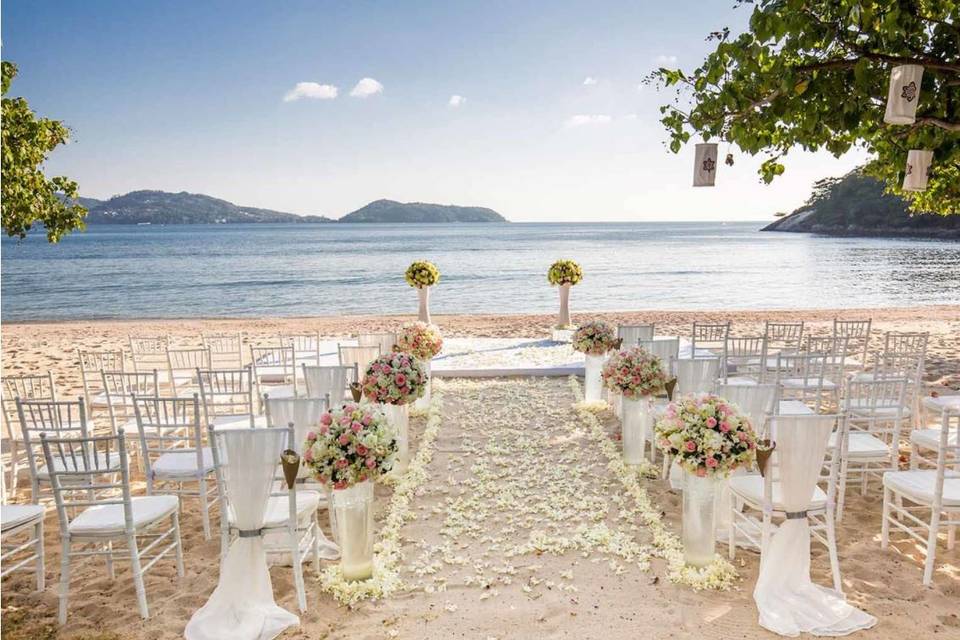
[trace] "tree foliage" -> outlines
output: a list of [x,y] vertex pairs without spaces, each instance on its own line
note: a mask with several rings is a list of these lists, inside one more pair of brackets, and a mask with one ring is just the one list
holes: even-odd
[[77,183],[64,176],[48,178],[43,173],[42,166],[50,152],[67,141],[69,134],[67,127],[59,121],[37,117],[23,98],[7,96],[11,83],[17,72],[17,67],[12,62],[2,61],[2,201],[2,226],[8,235],[24,238],[35,223],[42,223],[46,230],[48,241],[57,243],[66,233],[84,227],[85,208],[75,201],[79,198]]
[[[783,158],[796,146],[809,151],[824,149],[838,157],[855,146],[863,146],[872,156],[864,172],[885,182],[888,191],[905,196],[913,211],[960,214],[960,25],[956,24],[960,8],[958,0],[737,0],[737,4],[753,6],[748,31],[734,37],[727,27],[707,37],[716,47],[693,73],[661,67],[649,79],[677,91],[672,104],[661,106],[662,122],[670,134],[670,149],[676,153],[695,134],[732,143],[749,155],[767,154],[759,172],[763,181],[768,183],[784,172]],[[887,125],[883,121],[890,69],[898,64],[921,64],[924,68],[916,124],[908,126]],[[935,151],[927,191],[903,193],[900,188],[909,149],[927,149]]]

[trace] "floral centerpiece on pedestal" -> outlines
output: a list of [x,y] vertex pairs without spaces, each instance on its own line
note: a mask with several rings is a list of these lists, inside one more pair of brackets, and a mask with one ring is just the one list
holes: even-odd
[[571,260],[556,260],[549,269],[547,276],[548,282],[553,286],[558,286],[560,293],[560,309],[556,329],[567,329],[571,328],[569,309],[569,300],[570,288],[580,283],[583,277],[582,270],[579,264]]
[[618,347],[620,343],[613,325],[603,321],[589,321],[580,326],[574,333],[571,340],[574,350],[585,354],[585,403],[601,403],[600,393],[601,389],[601,370],[605,354]]
[[684,479],[683,536],[686,560],[690,565],[705,566],[712,562],[714,554],[714,503],[717,479],[726,477],[738,468],[752,466],[756,458],[757,439],[749,419],[733,404],[714,394],[690,394],[672,402],[656,426],[657,443],[663,454],[673,457],[678,465],[687,472]]
[[404,470],[409,462],[408,428],[409,420],[409,404],[414,402],[425,393],[428,379],[427,371],[422,362],[412,354],[404,352],[395,352],[379,356],[368,367],[361,383],[362,393],[370,402],[379,403],[398,434],[399,451],[398,462],[394,467],[399,471]]
[[632,465],[643,464],[647,439],[653,437],[654,410],[652,397],[663,392],[667,381],[667,376],[660,359],[641,347],[635,347],[614,352],[604,365],[601,375],[604,386],[611,391],[622,396],[622,409],[621,414],[623,453],[625,463]]
[[395,350],[410,353],[423,363],[428,377],[425,393],[415,402],[415,410],[426,410],[430,403],[431,383],[429,379],[431,375],[431,360],[442,351],[443,339],[439,329],[436,325],[418,321],[403,325],[397,335]]
[[426,261],[414,261],[407,269],[405,273],[405,280],[412,287],[416,288],[419,296],[419,304],[418,319],[423,322],[430,323],[429,300],[429,289],[440,281],[440,271],[432,262]]
[[340,567],[344,577],[350,580],[359,580],[371,577],[373,569],[374,520],[373,515],[373,483],[393,468],[398,450],[397,434],[383,413],[373,405],[349,402],[339,407],[335,407],[322,414],[317,430],[308,432],[303,448],[303,462],[318,481],[332,487],[332,501],[341,553]]

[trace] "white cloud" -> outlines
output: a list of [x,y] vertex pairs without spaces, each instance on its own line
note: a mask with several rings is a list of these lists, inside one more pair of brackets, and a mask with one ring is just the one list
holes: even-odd
[[638,114],[634,113],[630,113],[623,116],[623,119],[629,121],[634,121],[638,119]]
[[565,127],[570,128],[588,125],[606,124],[610,123],[612,119],[610,115],[596,114],[580,114],[569,117],[565,123]]
[[460,95],[453,95],[449,98],[448,105],[453,108],[457,108],[461,106],[466,102],[466,98]]
[[591,76],[587,76],[583,81],[583,86],[593,86],[597,84],[598,83],[597,79]]
[[661,54],[655,57],[655,62],[660,65],[676,65],[678,61],[677,55],[669,55]]
[[299,82],[283,96],[283,101],[287,102],[295,101],[303,98],[320,99],[324,100],[337,98],[338,92],[338,88],[332,85],[313,82]]
[[377,94],[382,93],[384,88],[382,84],[373,78],[366,77],[358,81],[349,94],[354,97],[365,98]]

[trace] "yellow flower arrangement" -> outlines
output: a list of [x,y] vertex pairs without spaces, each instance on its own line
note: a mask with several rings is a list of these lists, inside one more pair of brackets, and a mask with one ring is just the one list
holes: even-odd
[[579,264],[571,260],[558,260],[552,264],[547,274],[548,280],[551,285],[562,285],[566,284],[575,285],[579,283],[582,279],[582,270]]
[[428,261],[414,261],[407,269],[405,273],[405,280],[411,287],[420,288],[433,286],[439,282],[440,276],[440,271],[434,264]]

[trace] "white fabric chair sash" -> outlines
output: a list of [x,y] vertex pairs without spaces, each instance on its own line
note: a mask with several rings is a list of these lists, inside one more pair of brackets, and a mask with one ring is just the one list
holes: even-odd
[[768,418],[774,411],[777,395],[777,385],[769,384],[743,385],[731,384],[720,384],[718,388],[718,395],[738,406],[743,413],[747,415],[756,433],[763,434],[767,431],[765,425]]
[[287,445],[287,429],[232,429],[215,432],[221,467],[222,477],[239,535],[232,543],[221,566],[219,582],[206,604],[191,617],[183,634],[189,640],[272,640],[288,627],[299,624],[299,617],[275,604],[261,533],[276,466],[281,452]]
[[761,626],[780,635],[794,637],[804,632],[820,636],[838,636],[869,628],[876,624],[876,618],[849,605],[841,593],[813,583],[810,577],[810,531],[806,513],[822,467],[827,445],[833,426],[833,418],[818,419],[791,417],[777,417],[776,435],[783,508],[790,515],[775,531],[761,557],[760,573],[754,592]]
[[699,359],[681,359],[677,361],[677,390],[680,394],[699,393],[710,393],[714,391],[719,374],[720,362],[719,358],[701,358]]

